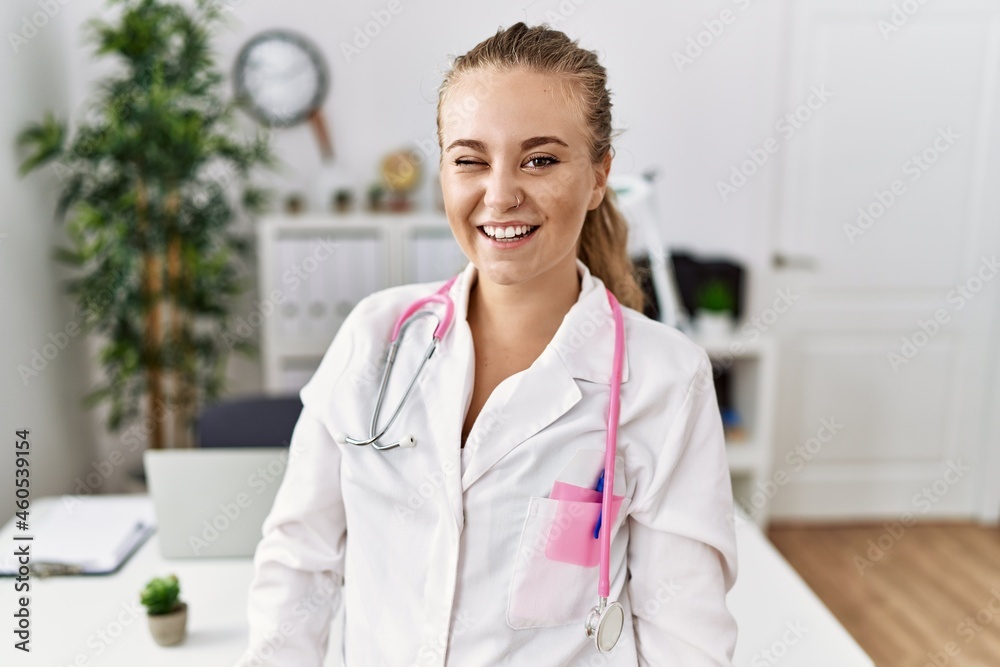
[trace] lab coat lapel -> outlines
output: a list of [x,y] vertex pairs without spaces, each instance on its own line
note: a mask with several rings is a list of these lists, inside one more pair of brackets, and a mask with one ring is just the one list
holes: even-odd
[[465,491],[494,465],[517,447],[558,419],[581,400],[582,394],[579,387],[554,348],[548,346],[531,366],[516,378],[512,393],[507,401],[490,400],[479,415],[466,446],[475,448],[462,479],[462,486]]
[[[462,489],[466,490],[495,464],[516,448],[561,417],[581,400],[582,394],[577,379],[610,385],[614,338],[614,322],[603,282],[591,274],[585,264],[578,259],[577,266],[581,281],[581,292],[577,302],[569,311],[549,344],[531,366],[517,377],[509,399],[504,402],[489,401],[480,414],[466,446],[475,448],[462,479]],[[627,352],[623,357],[623,384],[627,379],[628,361]],[[467,375],[471,386],[474,370]]]
[[474,374],[473,341],[466,319],[469,283],[475,269],[470,261],[448,292],[454,304],[452,325],[417,380],[427,413],[426,422],[430,430],[430,439],[439,459],[449,506],[460,529],[463,525],[464,519],[461,478],[461,433],[467,402],[471,397]]
[[[581,292],[577,302],[567,314],[550,343],[530,367],[516,377],[508,401],[489,400],[478,417],[465,447],[473,447],[466,471],[462,473],[461,431],[473,388],[475,364],[472,335],[467,320],[469,285],[477,268],[470,262],[448,292],[454,303],[453,324],[418,379],[431,437],[440,463],[449,504],[458,526],[463,526],[463,493],[494,465],[514,449],[557,420],[581,400],[582,394],[577,380],[609,385],[613,355],[614,325],[603,282],[591,274],[587,266],[578,259],[577,266],[581,281]],[[627,345],[622,372],[622,384],[628,380]]]

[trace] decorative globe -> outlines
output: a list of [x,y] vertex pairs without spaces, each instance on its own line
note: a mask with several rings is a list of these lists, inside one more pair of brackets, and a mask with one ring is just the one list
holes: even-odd
[[388,154],[383,159],[381,165],[381,174],[388,190],[393,193],[400,194],[411,192],[419,183],[421,176],[420,162],[417,156],[410,150],[399,150]]

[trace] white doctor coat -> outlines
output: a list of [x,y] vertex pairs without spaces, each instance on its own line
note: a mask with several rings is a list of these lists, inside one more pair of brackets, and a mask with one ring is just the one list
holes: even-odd
[[[618,646],[601,655],[583,631],[587,613],[597,602],[598,567],[549,560],[545,551],[560,501],[548,498],[553,485],[586,467],[596,474],[603,465],[615,325],[602,281],[577,259],[582,291],[547,347],[529,368],[502,381],[489,398],[461,449],[461,430],[473,389],[474,347],[466,317],[469,287],[477,269],[470,262],[449,291],[454,303],[454,321],[383,441],[413,434],[417,446],[384,451],[334,442],[336,432],[367,438],[391,327],[407,305],[441,287],[442,282],[393,287],[368,296],[357,305],[337,333],[314,376],[300,392],[304,407],[292,437],[287,467],[254,558],[255,573],[248,596],[249,645],[239,664],[248,666],[320,667],[328,650],[341,652],[348,667],[643,665],[675,667],[731,665],[738,627],[724,600],[738,573],[730,478],[709,360],[704,350],[676,330],[622,306],[626,335],[614,493],[624,496],[612,533],[609,600],[623,604],[626,623]],[[408,329],[390,380],[379,427],[389,418],[425,351],[436,318],[423,317]],[[326,647],[337,604],[345,604],[344,645]]]

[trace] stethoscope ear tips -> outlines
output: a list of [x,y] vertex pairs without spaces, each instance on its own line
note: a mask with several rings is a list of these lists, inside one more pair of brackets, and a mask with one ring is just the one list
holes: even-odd
[[335,434],[334,439],[337,444],[342,445],[347,445],[347,435],[343,432]]
[[408,435],[400,439],[399,443],[399,447],[404,448],[411,448],[415,447],[415,440],[412,436]]

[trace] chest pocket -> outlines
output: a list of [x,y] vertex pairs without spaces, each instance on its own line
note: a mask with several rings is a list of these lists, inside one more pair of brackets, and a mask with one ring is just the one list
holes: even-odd
[[[589,610],[598,603],[597,587],[599,576],[599,540],[592,537],[601,507],[601,492],[587,491],[592,484],[581,484],[582,480],[597,476],[603,466],[603,451],[580,450],[553,485],[553,497],[530,497],[515,560],[509,593],[506,619],[509,626],[515,629],[556,626],[584,622]],[[616,479],[612,507],[610,570],[613,579],[617,561],[624,557],[625,545],[615,539],[628,511],[631,498],[623,495],[626,489],[622,456],[616,458]]]

